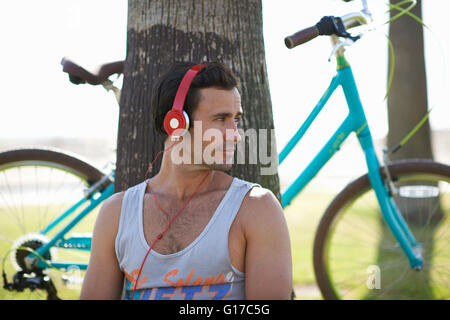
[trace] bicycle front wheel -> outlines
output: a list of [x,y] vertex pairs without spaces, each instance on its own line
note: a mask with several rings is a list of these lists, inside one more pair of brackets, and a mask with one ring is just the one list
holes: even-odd
[[[82,198],[85,189],[102,178],[104,174],[93,166],[69,154],[53,150],[41,149],[17,149],[0,153],[0,266],[12,283],[14,275],[20,274],[20,281],[24,283],[22,290],[4,290],[2,285],[0,291],[0,299],[43,299],[47,298],[46,292],[33,287],[32,281],[40,282],[48,274],[52,280],[60,298],[74,299],[78,297],[83,272],[75,269],[62,271],[58,270],[27,270],[23,259],[31,252],[21,248],[36,249],[44,244],[66,224],[66,220],[62,220],[62,226],[43,235],[41,231],[71,206]],[[48,253],[44,255],[45,259],[87,263],[89,258],[89,252],[69,249],[53,249]],[[74,228],[73,232],[91,232],[95,217],[90,215]]]
[[[371,186],[368,175],[363,176],[351,183],[335,198],[327,209],[319,224],[314,241],[314,272],[324,299],[450,299],[450,166],[427,160],[406,160],[394,163],[388,167],[393,181],[399,192],[392,198],[416,239],[423,247],[423,268],[420,272],[410,268],[409,261],[383,219],[374,191]],[[384,170],[380,169],[381,176],[385,180]]]

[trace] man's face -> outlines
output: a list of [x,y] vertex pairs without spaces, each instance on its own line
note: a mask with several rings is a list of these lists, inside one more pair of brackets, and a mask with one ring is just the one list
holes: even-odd
[[239,92],[236,88],[229,90],[218,88],[206,88],[200,90],[200,100],[192,116],[194,126],[189,131],[191,139],[191,157],[192,163],[205,165],[212,169],[225,171],[231,168],[237,143],[241,138],[237,130],[237,125],[242,115],[241,100]]

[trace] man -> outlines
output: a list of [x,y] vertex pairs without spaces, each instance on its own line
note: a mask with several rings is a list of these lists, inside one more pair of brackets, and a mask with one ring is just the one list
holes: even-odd
[[187,134],[174,141],[164,128],[164,119],[171,109],[183,78],[194,67],[193,63],[179,63],[158,79],[152,93],[152,113],[156,131],[166,136],[165,145],[160,171],[153,178],[110,197],[101,208],[93,232],[91,256],[81,292],[81,299],[290,299],[292,287],[292,262],[288,230],[281,206],[271,191],[228,175],[236,145],[240,140],[237,124],[243,113],[236,78],[228,68],[219,62],[206,64],[192,79],[182,108],[188,115],[191,126]]

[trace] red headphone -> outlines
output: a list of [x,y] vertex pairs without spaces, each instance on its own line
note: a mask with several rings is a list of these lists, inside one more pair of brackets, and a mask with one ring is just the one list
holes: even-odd
[[189,118],[187,114],[183,109],[184,104],[187,93],[190,87],[191,83],[193,79],[197,74],[197,73],[206,68],[206,64],[198,64],[189,69],[184,76],[180,84],[175,97],[172,109],[168,112],[164,119],[164,128],[167,134],[177,138],[182,136],[186,134],[189,129]]
[[[193,79],[197,73],[206,68],[206,64],[198,64],[189,69],[184,76],[177,91],[172,109],[168,112],[164,119],[164,128],[169,136],[178,137],[182,136],[189,130],[189,118],[187,114],[183,109],[185,99],[190,86]],[[167,217],[169,222],[164,230],[154,240],[146,254],[141,264],[134,286],[132,296],[132,300],[134,299],[134,295],[138,285],[138,281],[142,271],[143,267],[148,255],[158,240],[162,238],[165,233],[169,228],[171,224],[175,219],[184,209],[210,174],[210,172],[207,173],[188,200],[184,204],[182,208],[177,212],[175,216],[171,219],[167,212],[162,209],[159,205],[155,193],[147,181],[147,176],[156,160],[161,153],[166,151],[173,147],[176,144],[174,142],[170,147],[159,152],[149,167],[145,176],[145,181],[147,186],[152,192],[157,206]]]

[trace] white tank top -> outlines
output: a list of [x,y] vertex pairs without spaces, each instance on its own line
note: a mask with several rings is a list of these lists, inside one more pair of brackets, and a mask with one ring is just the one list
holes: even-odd
[[[166,299],[197,300],[245,299],[245,274],[236,269],[231,263],[228,248],[228,236],[230,228],[246,194],[254,186],[260,186],[240,179],[234,178],[229,188],[219,204],[209,222],[199,236],[183,250],[170,254],[160,254],[152,249],[147,258],[138,281],[134,296],[135,300],[157,300]],[[143,260],[149,249],[143,230],[143,204],[146,185],[145,181],[126,190],[123,198],[118,232],[115,242],[116,255],[121,269],[124,274],[122,299],[131,299],[139,270]]]

